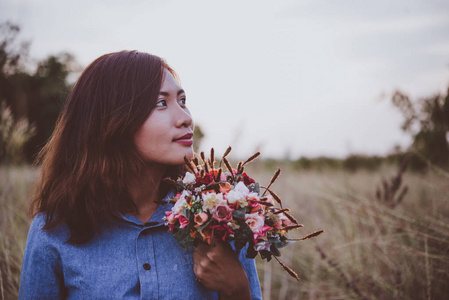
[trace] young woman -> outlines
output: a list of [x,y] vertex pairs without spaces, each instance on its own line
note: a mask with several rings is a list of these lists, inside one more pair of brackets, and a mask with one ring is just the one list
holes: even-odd
[[175,178],[182,172],[183,158],[193,156],[192,144],[193,122],[186,104],[186,96],[174,71],[160,57],[135,51],[122,51],[101,56],[83,72],[68,98],[52,137],[40,155],[42,168],[32,208],[35,214],[29,233],[22,266],[19,299],[229,299],[262,299],[254,260],[245,258],[245,248],[237,255],[234,248],[224,243],[212,247],[202,243],[195,249],[182,249],[168,231],[162,219],[172,206],[163,201],[174,194],[160,181],[167,176]]

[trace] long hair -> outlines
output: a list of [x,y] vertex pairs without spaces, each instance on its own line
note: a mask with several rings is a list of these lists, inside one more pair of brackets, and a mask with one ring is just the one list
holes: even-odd
[[[169,70],[178,79],[176,73],[160,58],[150,54],[133,51],[122,51],[101,56],[89,65],[82,74],[70,94],[58,120],[52,136],[39,155],[38,160],[41,164],[41,176],[35,187],[35,195],[30,209],[32,213],[46,213],[46,222],[44,229],[49,230],[65,222],[71,231],[69,243],[80,244],[89,241],[95,232],[101,232],[101,225],[124,212],[136,211],[136,207],[131,198],[127,185],[145,170],[146,163],[134,144],[134,136],[156,105],[159,90],[162,83],[165,69]],[[172,174],[177,171],[171,168]]]

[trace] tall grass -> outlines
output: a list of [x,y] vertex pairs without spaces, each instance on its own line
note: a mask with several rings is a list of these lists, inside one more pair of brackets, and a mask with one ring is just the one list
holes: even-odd
[[[272,267],[269,281],[263,278],[268,275],[262,263],[257,264],[262,285],[270,284],[270,288],[264,287],[264,299],[445,299],[449,293],[449,212],[449,174],[431,173],[424,175],[405,173],[403,180],[409,189],[402,202],[393,209],[376,199],[376,188],[382,184],[382,179],[392,177],[397,171],[392,167],[383,167],[377,172],[362,172],[350,173],[336,170],[323,172],[311,171],[299,173],[285,170],[273,189],[281,195],[286,206],[290,208],[299,222],[305,225],[305,229],[298,229],[296,233],[298,237],[316,229],[324,228],[326,232],[315,240],[299,242],[284,249],[282,259],[296,270],[302,282],[298,284],[287,275],[275,263]],[[263,171],[259,165],[260,181],[267,182],[272,173]]]
[[21,263],[26,241],[27,234],[30,224],[30,220],[28,216],[28,209],[30,201],[30,190],[36,178],[37,172],[35,169],[26,166],[20,167],[1,166],[0,169],[0,268],[0,299],[17,299]]
[[[326,232],[314,240],[299,242],[282,249],[281,259],[295,270],[301,279],[300,283],[293,279],[274,261],[269,263],[257,261],[259,275],[265,299],[445,299],[449,293],[449,198],[449,174],[439,172],[422,175],[405,172],[403,179],[409,190],[400,204],[392,208],[376,199],[376,189],[382,185],[382,179],[387,179],[395,175],[397,169],[383,166],[375,172],[359,171],[354,173],[336,170],[296,172],[287,165],[282,168],[283,172],[272,188],[283,198],[285,206],[291,208],[293,214],[305,227],[296,231],[291,237],[300,237],[314,230],[324,228]],[[21,261],[30,221],[27,215],[30,197],[29,192],[37,174],[36,170],[29,167],[0,167],[0,299],[17,299]],[[267,170],[263,162],[255,162],[246,169],[260,184],[268,183],[275,169]]]

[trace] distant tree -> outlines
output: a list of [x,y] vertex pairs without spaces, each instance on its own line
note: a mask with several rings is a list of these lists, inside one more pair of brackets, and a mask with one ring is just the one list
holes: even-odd
[[24,67],[22,61],[28,56],[29,42],[20,42],[20,43],[16,40],[18,35],[20,31],[20,27],[10,22],[0,23],[0,79],[4,80],[4,78],[22,71]]
[[67,78],[72,71],[77,69],[77,65],[72,55],[65,53],[57,55],[52,55],[38,63],[36,71],[29,76],[26,89],[26,93],[28,112],[27,114],[29,121],[36,125],[37,133],[28,143],[26,149],[27,156],[31,159],[41,148],[52,134],[56,121],[70,91],[72,86],[68,83]]
[[29,42],[18,42],[17,38],[20,31],[20,27],[10,22],[5,22],[0,24],[0,101],[6,100],[7,105],[11,107],[14,114],[17,115],[24,116],[26,111],[25,106],[22,87],[26,84],[26,74],[24,64],[28,57]]
[[412,102],[407,95],[399,91],[395,92],[392,98],[393,104],[401,111],[404,118],[402,129],[413,136],[413,142],[409,151],[415,154],[411,156],[410,166],[415,169],[424,170],[427,165],[426,160],[442,168],[447,168],[449,164],[449,145],[448,141],[449,131],[449,88],[446,95],[436,95]]
[[52,55],[38,62],[35,70],[26,69],[27,64],[29,43],[18,41],[18,35],[21,27],[10,22],[0,23],[0,101],[4,101],[11,109],[14,118],[19,119],[27,118],[36,128],[36,134],[25,144],[25,153],[28,161],[32,161],[35,156],[50,137],[61,109],[71,88],[67,79],[70,73],[80,69],[73,56],[67,53]]

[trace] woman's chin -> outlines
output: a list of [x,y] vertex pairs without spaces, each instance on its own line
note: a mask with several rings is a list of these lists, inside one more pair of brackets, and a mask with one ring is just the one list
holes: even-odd
[[184,151],[177,157],[175,162],[174,163],[174,164],[179,165],[184,165],[185,163],[184,158],[187,158],[189,160],[193,158],[194,157],[194,153],[192,148],[191,148],[188,150]]
[[[186,152],[185,157],[190,160],[191,159],[194,157],[194,153],[192,147],[187,151]],[[182,158],[183,162],[181,163],[184,163],[184,157]]]

